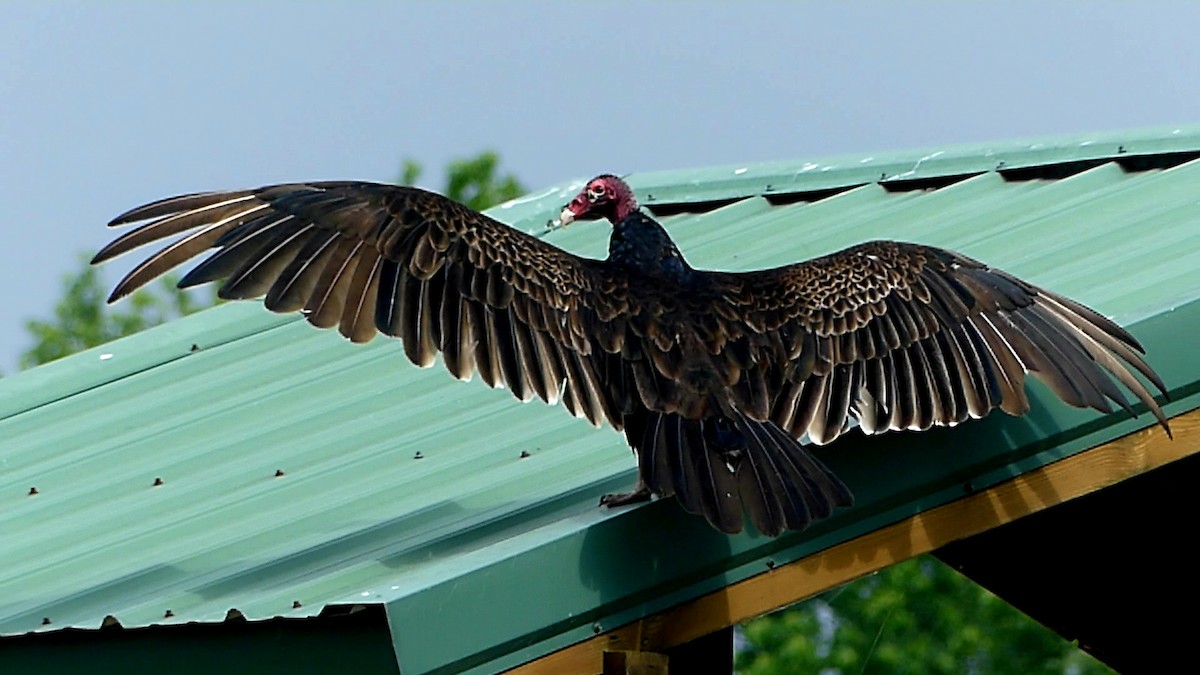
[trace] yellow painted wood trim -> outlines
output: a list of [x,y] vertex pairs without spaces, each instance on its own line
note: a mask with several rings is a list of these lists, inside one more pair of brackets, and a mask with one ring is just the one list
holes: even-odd
[[1200,409],[1177,416],[1170,421],[1175,440],[1170,440],[1160,427],[1150,427],[1013,478],[995,486],[742,581],[545,656],[508,672],[522,675],[553,673],[601,673],[604,651],[639,650],[661,651],[791,604],[912,557],[1087,494],[1196,453],[1200,451]]

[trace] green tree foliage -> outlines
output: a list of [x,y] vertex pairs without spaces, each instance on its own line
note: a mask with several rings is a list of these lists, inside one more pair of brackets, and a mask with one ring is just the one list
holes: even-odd
[[820,673],[824,675],[889,674],[935,675],[1042,674],[1096,675],[1112,671],[1013,607],[934,558],[923,556],[894,566],[777,613],[748,622],[742,629],[745,642],[736,662],[741,675],[779,675],[795,673]]
[[177,289],[177,275],[167,275],[147,287],[136,292],[118,306],[108,307],[105,303],[108,291],[96,268],[88,263],[89,255],[81,255],[81,269],[63,277],[63,296],[54,307],[52,320],[34,319],[26,322],[26,329],[36,344],[20,356],[20,367],[26,368],[45,363],[144,329],[211,305],[215,299],[203,299],[198,295]]
[[[511,172],[499,176],[500,157],[495,151],[485,151],[474,157],[450,161],[446,169],[446,180],[443,194],[476,210],[482,210],[524,194],[527,190]],[[413,185],[423,172],[421,166],[412,160],[406,160],[403,167],[401,179],[402,184]]]
[[[88,264],[89,255],[82,257],[80,270],[69,274],[63,279],[63,295],[54,308],[52,318],[27,320],[26,328],[35,344],[20,356],[21,368],[32,367],[139,331],[208,306],[217,301],[214,292],[207,296],[181,291],[176,286],[177,276],[169,275],[135,293],[115,306],[106,306],[107,289],[96,268]],[[486,151],[474,157],[452,161],[446,168],[444,194],[479,210],[521,195],[526,191],[512,173],[499,175],[500,158],[496,152]],[[423,168],[412,160],[405,160],[401,182],[412,185],[420,176]]]

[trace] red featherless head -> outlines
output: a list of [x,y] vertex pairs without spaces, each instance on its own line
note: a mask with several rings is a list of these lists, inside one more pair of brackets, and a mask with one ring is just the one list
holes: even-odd
[[565,225],[576,220],[594,220],[604,218],[615,224],[637,210],[638,206],[635,196],[627,184],[615,175],[603,174],[592,179],[578,195],[566,205],[560,217],[561,222]]

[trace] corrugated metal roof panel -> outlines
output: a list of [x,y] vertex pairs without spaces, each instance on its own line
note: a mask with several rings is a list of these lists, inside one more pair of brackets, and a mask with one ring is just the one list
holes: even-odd
[[[0,382],[0,634],[98,626],[109,614],[126,626],[222,620],[233,607],[251,619],[314,615],[330,604],[387,603],[402,667],[418,672],[451,664],[488,670],[590,633],[593,621],[610,625],[761,570],[764,555],[785,561],[878,526],[898,513],[952,498],[937,471],[974,474],[979,484],[1151,422],[1107,420],[1052,403],[1026,421],[992,419],[914,440],[887,440],[907,450],[888,460],[854,437],[826,449],[829,461],[857,491],[858,506],[805,533],[768,541],[753,534],[725,538],[666,502],[612,513],[594,508],[599,495],[633,483],[633,460],[621,437],[609,429],[596,431],[541,403],[518,405],[507,392],[455,382],[437,367],[421,371],[406,363],[399,344],[381,339],[359,348],[297,320],[246,303],[221,306]],[[677,172],[629,177],[654,208],[691,204],[703,211],[662,217],[695,266],[741,270],[783,264],[874,238],[906,239],[949,247],[1089,303],[1152,339],[1150,361],[1184,397],[1167,407],[1174,415],[1197,405],[1198,366],[1165,336],[1179,322],[1200,330],[1199,161],[1130,173],[1117,164],[1128,152],[1200,153],[1200,129],[1175,134],[1106,136],[997,153],[974,148],[892,155],[843,170],[844,160]],[[493,210],[494,215],[539,230],[576,188],[573,182]],[[548,235],[554,244],[602,258],[607,234],[602,226],[581,224]],[[1025,167],[1110,158],[1061,178],[1004,178],[994,163]],[[961,176],[937,189],[892,190],[863,176],[882,167],[908,177]],[[775,193],[837,187],[830,195],[775,205]],[[1035,439],[1076,428],[1055,451],[1036,449]],[[930,447],[969,440],[969,448],[948,457],[930,455]],[[539,604],[514,617],[503,601],[527,602],[534,591]],[[913,476],[897,482],[897,460]]]

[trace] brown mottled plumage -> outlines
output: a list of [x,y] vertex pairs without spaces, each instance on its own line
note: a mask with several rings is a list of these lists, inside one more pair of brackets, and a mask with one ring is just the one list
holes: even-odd
[[848,429],[855,418],[866,433],[954,424],[998,408],[1017,415],[1029,409],[1023,374],[1031,371],[1068,404],[1110,412],[1112,402],[1131,410],[1114,379],[1124,385],[1168,427],[1159,407],[1129,365],[1163,391],[1165,386],[1136,352],[1142,349],[1128,332],[1086,307],[953,252],[912,244],[878,240],[790,266],[741,274],[691,269],[661,226],[640,210],[625,183],[610,175],[594,178],[563,213],[563,220],[606,218],[613,224],[609,258],[602,261],[575,256],[436,194],[413,188],[358,182],[297,183],[239,191],[202,193],[161,200],[121,214],[110,225],[151,220],[114,241],[96,255],[95,264],[173,235],[184,235],[140,264],[116,286],[112,302],[186,260],[217,249],[181,281],[182,287],[224,279],[219,295],[230,300],[264,296],[267,309],[279,312],[303,311],[314,326],[334,327],[354,342],[368,342],[377,331],[402,340],[405,353],[415,365],[430,366],[439,351],[450,374],[465,380],[476,371],[489,386],[505,386],[520,400],[561,401],[573,415],[624,430],[639,459],[639,485],[630,493],[605,497],[609,506],[670,495],[726,533],[741,530],[745,512],[760,531],[772,535],[801,528],[852,500],[849,490],[797,442],[802,435],[826,444]]

